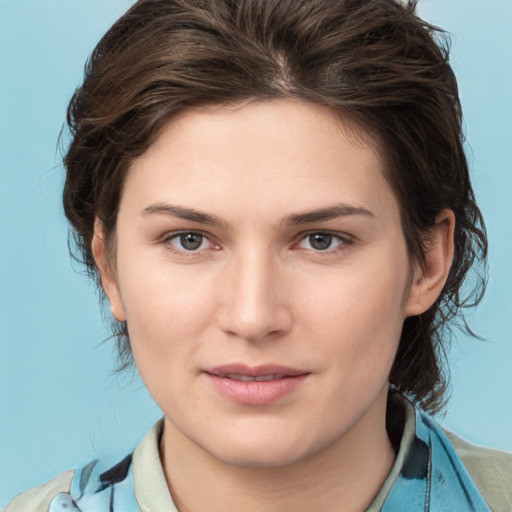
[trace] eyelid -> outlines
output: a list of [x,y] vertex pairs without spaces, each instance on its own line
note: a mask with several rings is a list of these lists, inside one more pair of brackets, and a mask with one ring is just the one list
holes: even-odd
[[[182,229],[180,230],[166,232],[163,236],[159,238],[158,243],[165,245],[167,249],[180,255],[191,256],[197,255],[209,250],[220,250],[220,244],[214,240],[211,234],[195,229]],[[185,234],[193,234],[200,235],[210,243],[214,247],[209,247],[205,249],[201,249],[193,251],[182,250],[172,245],[170,241]]]
[[[221,249],[220,245],[211,234],[198,229],[181,229],[167,232],[158,239],[158,243],[165,245],[168,250],[184,255],[190,256],[197,255],[205,251],[212,250],[217,250]],[[355,237],[347,233],[326,229],[314,229],[302,232],[296,236],[292,246],[296,246],[310,236],[317,234],[322,234],[331,236],[341,242],[341,249],[337,246],[332,249],[319,250],[311,249],[303,249],[316,253],[328,254],[340,250],[345,246],[355,243]],[[205,238],[211,245],[211,247],[194,251],[188,251],[177,248],[170,243],[170,241],[184,234],[198,234]]]
[[304,249],[315,253],[322,254],[327,254],[338,251],[342,250],[348,245],[352,245],[355,241],[355,237],[348,234],[348,233],[330,230],[317,229],[315,230],[309,230],[305,232],[301,232],[296,238],[296,243],[295,241],[294,246],[296,246],[309,237],[316,234],[328,235],[333,237],[341,242],[341,247],[337,246],[333,248],[329,248],[324,250]]
[[299,241],[309,236],[317,234],[321,234],[330,235],[345,241],[354,241],[356,238],[348,233],[329,229],[312,229],[298,233],[295,238]]

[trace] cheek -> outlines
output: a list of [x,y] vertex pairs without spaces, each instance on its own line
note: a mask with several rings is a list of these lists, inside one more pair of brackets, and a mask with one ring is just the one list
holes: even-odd
[[408,276],[406,272],[397,269],[394,264],[387,264],[382,259],[378,265],[352,265],[327,273],[323,279],[316,275],[305,287],[309,290],[308,296],[303,305],[303,314],[323,321],[325,328],[335,329],[339,326],[345,326],[357,332],[361,332],[374,329],[378,330],[385,329],[388,324],[403,323]]
[[[190,267],[175,269],[163,258],[157,258],[155,262],[148,258],[144,259],[134,251],[118,262],[119,274],[123,276],[120,286],[121,294],[126,315],[132,349],[138,368],[143,371],[143,366],[151,364],[156,368],[174,363],[183,365],[201,341],[212,319],[212,285],[206,276],[200,276]],[[145,261],[144,265],[137,264],[138,261]]]
[[312,291],[300,315],[311,339],[323,339],[326,351],[330,352],[341,368],[354,370],[346,373],[356,377],[360,375],[371,375],[374,371],[387,372],[396,352],[403,324],[405,299],[408,279],[407,258],[403,257],[401,266],[393,256],[386,259],[385,254],[371,264],[341,268],[336,272],[331,273],[329,280],[325,280],[322,286],[317,278],[315,287],[309,286]]

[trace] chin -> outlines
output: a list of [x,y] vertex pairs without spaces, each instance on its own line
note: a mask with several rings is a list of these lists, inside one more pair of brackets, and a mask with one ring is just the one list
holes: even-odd
[[305,457],[305,454],[299,452],[293,449],[288,449],[282,446],[275,446],[271,444],[267,444],[263,447],[259,446],[233,446],[230,450],[224,451],[216,450],[210,454],[221,462],[235,467],[251,469],[276,468],[281,468],[297,462]]
[[264,431],[254,429],[251,433],[231,434],[224,433],[220,441],[211,439],[200,446],[213,457],[221,462],[240,468],[279,468],[299,462],[318,452],[331,443],[326,441],[324,437],[320,435],[318,440],[308,438],[307,432],[296,432],[284,431],[280,432]]

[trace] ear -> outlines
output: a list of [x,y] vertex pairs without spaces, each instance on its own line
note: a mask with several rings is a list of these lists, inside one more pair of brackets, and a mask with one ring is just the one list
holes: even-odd
[[441,293],[449,273],[454,253],[454,240],[455,218],[453,210],[445,209],[439,214],[433,227],[430,232],[426,245],[424,264],[416,263],[414,269],[413,278],[405,310],[405,317],[415,316],[423,313],[431,307]]
[[119,288],[115,271],[112,267],[111,262],[106,252],[103,224],[97,217],[94,226],[94,232],[91,246],[92,252],[100,277],[102,286],[110,303],[112,312],[115,318],[121,322],[126,321],[126,317],[120,294]]

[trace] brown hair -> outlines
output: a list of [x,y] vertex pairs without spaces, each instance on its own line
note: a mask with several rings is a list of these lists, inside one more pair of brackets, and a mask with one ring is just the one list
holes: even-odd
[[[133,160],[147,150],[163,126],[178,113],[191,106],[231,103],[248,99],[296,98],[332,107],[377,135],[382,147],[390,181],[400,203],[404,234],[411,257],[422,261],[426,235],[442,209],[451,208],[456,216],[455,253],[447,283],[435,304],[427,312],[405,321],[396,359],[390,375],[391,384],[432,411],[441,407],[448,377],[443,369],[448,321],[460,318],[459,326],[466,327],[461,308],[479,302],[485,287],[486,235],[481,214],[474,200],[463,146],[462,117],[456,81],[448,60],[448,46],[443,32],[416,17],[414,0],[406,4],[393,0],[141,0],[113,25],[96,47],[87,64],[83,85],[77,89],[67,110],[72,139],[64,160],[67,173],[64,195],[65,212],[73,228],[77,247],[90,274],[98,278],[90,248],[96,215],[103,222],[106,238],[112,244],[123,182]],[[116,331],[121,363],[126,366],[132,359],[126,325],[118,325]],[[462,295],[462,286],[475,260],[482,263],[481,271]]]

